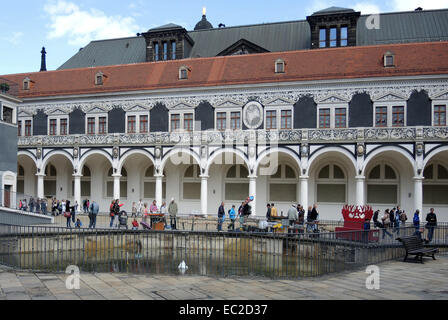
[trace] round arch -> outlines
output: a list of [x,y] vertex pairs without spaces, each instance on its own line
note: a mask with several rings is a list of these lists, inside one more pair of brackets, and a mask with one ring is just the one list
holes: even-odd
[[445,146],[441,146],[430,151],[426,156],[423,162],[423,169],[426,168],[427,164],[436,156],[444,152],[448,151],[448,145],[443,145]]
[[415,161],[411,155],[408,152],[401,148],[394,146],[383,146],[376,149],[369,153],[369,154],[365,159],[363,165],[361,174],[365,176],[365,171],[368,166],[372,160],[376,158],[379,155],[386,152],[390,153],[391,151],[396,152],[404,156],[409,162],[411,166],[414,173],[415,174],[416,172]]
[[32,161],[36,166],[37,168],[37,161],[34,154],[27,150],[19,150],[17,154],[18,157],[23,156],[30,158]]
[[148,151],[140,149],[136,149],[128,151],[127,151],[120,160],[118,165],[117,172],[121,172],[121,170],[128,157],[132,156],[133,155],[138,154],[142,155],[147,158],[151,161],[152,165],[155,165],[155,160],[154,158]]
[[352,165],[352,169],[354,170],[356,176],[356,169],[357,165],[356,160],[353,155],[353,154],[348,151],[347,149],[339,147],[325,147],[323,148],[322,148],[317,151],[309,158],[308,163],[307,173],[309,173],[315,161],[323,155],[327,153],[335,152],[343,156],[343,158],[347,159]]
[[247,157],[246,156],[241,150],[230,148],[225,148],[217,151],[208,159],[205,170],[205,173],[207,176],[211,165],[215,160],[217,157],[225,153],[231,153],[241,158],[244,162],[249,170],[250,170],[249,162]]
[[201,161],[199,157],[195,152],[190,149],[186,148],[175,148],[171,150],[163,157],[163,158],[161,162],[160,169],[160,170],[162,173],[165,168],[165,166],[168,160],[174,155],[176,155],[182,153],[189,155],[195,160],[198,165],[200,165]]
[[43,159],[42,165],[41,167],[41,171],[44,171],[49,162],[51,158],[57,155],[63,156],[64,157],[71,163],[73,168],[74,168],[74,164],[73,160],[71,156],[68,152],[64,151],[56,150],[54,151],[52,151],[46,155]]
[[102,150],[94,149],[95,150],[90,150],[81,156],[79,166],[79,171],[82,172],[82,169],[89,157],[95,155],[101,155],[105,157],[109,162],[112,167],[113,167],[113,161],[111,157],[106,151]]
[[258,172],[259,167],[261,162],[266,158],[272,154],[277,153],[285,154],[286,155],[293,159],[294,164],[298,166],[299,171],[298,173],[300,177],[300,173],[301,165],[299,157],[292,151],[292,150],[284,148],[275,147],[264,151],[261,153],[256,161],[255,165],[254,172]]

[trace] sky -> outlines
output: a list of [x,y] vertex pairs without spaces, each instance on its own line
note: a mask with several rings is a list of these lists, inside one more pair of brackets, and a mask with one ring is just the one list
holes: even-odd
[[166,1],[144,0],[26,0],[16,1],[0,0],[0,31],[0,74],[22,73],[39,71],[42,46],[45,46],[47,53],[47,70],[55,70],[83,47],[91,41],[96,40],[134,36],[151,28],[170,23],[178,24],[191,31],[202,16],[202,9],[206,8],[207,18],[216,28],[221,22],[228,27],[234,26],[305,19],[314,12],[332,6],[352,8],[364,14],[414,10],[415,8],[432,9],[448,8],[448,0],[333,0],[273,0],[176,0]]

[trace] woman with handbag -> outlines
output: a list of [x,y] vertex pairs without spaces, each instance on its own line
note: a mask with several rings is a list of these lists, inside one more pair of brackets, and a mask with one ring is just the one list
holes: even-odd
[[383,232],[382,239],[384,239],[386,234],[388,234],[388,236],[392,238],[393,237],[392,234],[387,231],[387,227],[388,229],[391,223],[390,220],[390,214],[389,209],[386,209],[384,213],[384,214],[381,219],[382,221],[382,226]]
[[114,211],[115,200],[112,200],[110,207],[110,218],[111,216],[110,224],[110,228],[114,227],[113,226],[113,225],[115,218],[115,209]]
[[66,211],[64,212],[64,216],[67,220],[67,224],[66,226],[67,228],[71,228],[71,217],[70,206],[70,202],[68,199],[66,202],[66,207],[65,205]]

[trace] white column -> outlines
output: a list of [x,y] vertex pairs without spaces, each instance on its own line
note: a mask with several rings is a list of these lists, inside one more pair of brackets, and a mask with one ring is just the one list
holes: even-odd
[[157,206],[159,209],[162,204],[162,193],[163,183],[162,185],[163,179],[163,175],[155,175],[156,179],[156,188],[155,193],[157,205]]
[[420,221],[422,221],[423,215],[423,177],[414,177],[414,210],[419,210],[420,212]]
[[365,195],[364,189],[365,191],[365,176],[357,176],[355,177],[356,183],[356,205],[359,206],[364,206],[365,204],[364,193]]
[[305,218],[306,218],[308,210],[308,182],[309,176],[301,176],[299,177],[300,185],[300,203],[305,211]]
[[208,213],[208,206],[207,208],[208,200],[208,180],[209,176],[205,176],[201,175],[201,212],[203,215],[207,215]]
[[73,175],[74,179],[74,201],[76,201],[72,204],[78,203],[78,211],[82,211],[80,210],[81,206],[81,175]]
[[257,177],[255,176],[249,176],[249,196],[253,196],[255,200],[250,203],[252,210],[252,215],[255,216],[256,214],[256,205],[257,201],[256,192],[256,181]]
[[43,199],[44,197],[44,179],[45,175],[43,174],[37,174],[38,179],[37,184],[37,196],[38,198]]
[[121,175],[119,174],[117,175],[115,174],[113,175],[114,179],[114,188],[113,195],[114,199],[120,199],[120,181]]

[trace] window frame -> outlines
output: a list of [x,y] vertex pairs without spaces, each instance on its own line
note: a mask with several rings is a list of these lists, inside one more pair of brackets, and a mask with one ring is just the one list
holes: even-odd
[[[401,186],[400,179],[401,179],[399,171],[395,167],[394,165],[387,161],[377,161],[367,167],[370,170],[366,170],[365,183],[365,196],[366,202],[368,195],[368,188],[369,184],[374,185],[392,185],[397,186],[397,192],[396,197],[397,203],[392,205],[397,205],[400,201],[401,190]],[[395,179],[386,179],[385,175],[385,169],[386,165],[390,167],[393,170],[396,177]],[[378,166],[380,166],[380,178],[378,179],[373,178],[369,178],[370,175],[373,169],[374,169]],[[389,205],[389,203],[370,203],[373,205],[382,206]]]
[[[347,129],[349,126],[349,104],[347,103],[341,103],[337,102],[339,103],[326,103],[318,104],[317,109],[317,120],[316,124],[318,129]],[[320,126],[320,110],[323,109],[330,109],[330,127],[328,128],[324,128]],[[345,109],[345,127],[336,127],[336,109]]]
[[[443,127],[448,125],[447,117],[448,105],[448,100],[434,100],[432,101],[431,112],[431,125],[437,127]],[[445,106],[445,125],[436,125],[435,122],[435,108],[438,106]]]
[[[214,129],[216,131],[225,131],[229,130],[233,131],[242,129],[242,108],[240,107],[235,107],[233,108],[215,108],[214,117],[214,124],[215,122]],[[226,115],[226,125],[225,129],[218,129],[218,113],[225,113]],[[239,114],[239,128],[235,129],[232,128],[232,113],[236,113],[237,111]]]
[[[31,117],[24,117],[20,119],[23,121],[22,136],[25,137],[33,136],[33,118]],[[27,123],[29,120],[30,128],[30,133],[29,135],[25,134],[27,133]]]
[[[188,109],[178,110],[174,109],[169,111],[169,132],[194,132],[196,131],[195,124],[195,110],[193,109]],[[191,131],[185,130],[184,126],[185,122],[185,114],[192,114],[193,126]],[[179,115],[179,127],[178,129],[173,131],[172,128],[172,116],[175,115]]]
[[[406,127],[407,125],[407,105],[406,101],[397,100],[395,101],[391,101],[381,102],[383,101],[374,102],[373,107],[373,125],[375,128],[399,128]],[[377,126],[376,123],[376,111],[377,107],[387,107],[387,124],[385,127],[383,126]],[[404,122],[403,126],[393,126],[393,107],[397,107],[395,106],[403,107]]]
[[[315,179],[314,198],[316,203],[320,204],[329,205],[341,204],[342,203],[346,204],[348,200],[349,196],[348,192],[349,190],[349,176],[345,166],[337,161],[330,161],[332,162],[327,162],[318,167],[314,175]],[[342,202],[318,202],[318,184],[329,185],[333,184],[336,185],[344,184],[345,188],[345,200]],[[334,178],[334,167],[335,165],[340,168],[344,175],[344,179],[338,178]],[[320,172],[327,166],[329,166],[329,178],[319,178]]]
[[[51,116],[50,114],[47,119],[47,134],[50,136],[64,136],[69,134],[69,119],[68,115],[55,115]],[[66,120],[66,134],[61,134],[61,120]],[[51,122],[52,120],[56,121],[56,123],[55,134],[51,134]]]
[[[103,135],[108,134],[108,113],[93,113],[89,114],[86,114],[85,117],[85,134],[88,135],[99,135],[99,134]],[[90,118],[94,118],[95,120],[95,128],[94,133],[89,133],[88,128],[88,119]],[[100,123],[99,122],[99,118],[105,118],[106,120],[106,129],[104,133],[100,133],[99,128]]]
[[[264,107],[264,121],[263,126],[264,130],[274,131],[291,130],[294,128],[294,109],[292,105],[283,105],[269,106],[269,105]],[[289,129],[282,129],[282,122],[281,124],[282,116],[281,118],[282,114],[283,111],[287,111],[291,112],[291,128]],[[275,125],[276,123],[276,128],[267,128],[267,121],[268,117],[267,116],[268,112],[272,112],[273,110],[275,113],[276,120]]]

